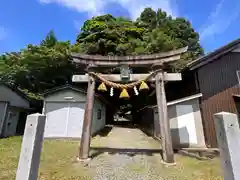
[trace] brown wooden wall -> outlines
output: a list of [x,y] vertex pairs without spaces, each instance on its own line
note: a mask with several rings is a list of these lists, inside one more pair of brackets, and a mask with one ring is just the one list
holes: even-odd
[[240,91],[237,78],[236,71],[240,69],[240,53],[235,53],[231,52],[215,61],[204,66],[199,68],[196,72],[197,74],[200,92],[203,94],[201,107],[202,109],[203,122],[206,144],[212,147],[217,147],[217,144],[215,128],[213,117],[213,114],[223,111],[237,113],[237,111],[233,96],[231,95],[236,94],[240,95]]

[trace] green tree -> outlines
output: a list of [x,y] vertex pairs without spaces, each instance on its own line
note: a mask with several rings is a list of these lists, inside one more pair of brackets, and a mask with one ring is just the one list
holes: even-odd
[[190,61],[196,58],[204,53],[199,42],[199,34],[195,31],[191,25],[191,23],[183,18],[178,18],[174,19],[165,12],[160,9],[156,11],[150,8],[145,8],[136,21],[132,21],[123,17],[117,18],[109,14],[95,17],[85,22],[77,38],[77,44],[82,47],[84,53],[90,54],[109,55],[127,55],[146,54],[163,52],[183,47],[188,46],[188,52],[184,55],[182,60],[173,64],[172,65],[174,71],[178,71]]
[[6,57],[5,55],[1,55],[0,58],[0,75],[4,73],[4,72],[7,68],[6,61],[5,63]]
[[51,30],[47,35],[44,40],[41,41],[40,45],[43,46],[50,48],[55,46],[56,45],[58,41],[53,30]]
[[72,47],[76,52],[77,46],[72,46],[69,41],[64,42],[62,41],[58,41],[54,34],[51,31],[42,42],[38,45],[33,45],[29,44],[25,49],[23,49],[18,53],[9,53],[2,57],[7,68],[4,69],[1,74],[1,78],[4,82],[12,84],[22,89],[26,89],[31,92],[36,93],[42,92],[47,89],[52,88],[56,86],[63,85],[67,83],[71,83],[71,77],[76,69],[75,65],[70,61],[70,52],[72,52]]
[[108,15],[98,16],[86,21],[83,26],[80,33],[77,38],[77,42],[83,47],[83,52],[89,54],[112,55],[125,55],[130,54],[135,51],[135,46],[131,46],[134,44],[133,40],[142,39],[145,30],[144,28],[135,26],[133,22],[128,19],[122,17],[116,18],[111,15],[107,14]]

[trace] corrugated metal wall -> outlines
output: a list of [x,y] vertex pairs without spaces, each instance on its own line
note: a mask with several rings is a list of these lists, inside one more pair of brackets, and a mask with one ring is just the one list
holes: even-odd
[[202,67],[198,69],[197,73],[199,84],[200,91],[203,95],[202,102],[202,110],[203,122],[205,134],[205,138],[207,145],[213,147],[217,147],[217,144],[215,128],[213,117],[213,114],[223,111],[237,113],[237,111],[233,96],[233,94],[239,94],[240,96],[240,91],[237,78],[236,71],[240,69],[240,53],[233,53],[233,52],[221,57],[217,60]]

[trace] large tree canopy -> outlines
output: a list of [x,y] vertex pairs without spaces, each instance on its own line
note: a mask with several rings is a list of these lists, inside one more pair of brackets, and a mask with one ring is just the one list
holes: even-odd
[[165,12],[160,9],[155,11],[150,8],[146,8],[135,22],[131,20],[123,17],[114,17],[110,14],[94,17],[84,22],[80,32],[76,39],[76,43],[72,44],[68,41],[64,42],[57,39],[53,31],[49,32],[44,40],[41,41],[39,45],[28,45],[23,49],[18,52],[13,52],[0,56],[0,77],[2,81],[12,84],[20,88],[34,93],[38,93],[42,92],[46,89],[71,82],[71,77],[76,69],[75,65],[70,62],[70,52],[78,52],[90,54],[109,55],[125,55],[148,54],[155,53],[177,49],[181,47],[188,46],[189,50],[180,61],[172,65],[173,71],[177,71],[186,65],[186,63],[194,59],[203,54],[203,50],[199,43],[199,34],[192,28],[191,23],[183,18],[178,18],[174,19]]
[[182,60],[174,65],[175,70],[179,70],[188,62],[203,54],[203,50],[199,43],[199,37],[198,33],[194,31],[189,21],[188,21],[183,18],[178,18],[174,19],[170,16],[160,9],[156,12],[150,8],[146,8],[141,14],[139,18],[135,21],[134,21],[121,17],[116,18],[109,14],[101,16],[95,17],[85,22],[77,38],[77,42],[82,48],[82,52],[89,54],[112,55],[125,55],[148,54],[161,52],[176,49],[181,47],[188,46],[189,48],[188,52]]

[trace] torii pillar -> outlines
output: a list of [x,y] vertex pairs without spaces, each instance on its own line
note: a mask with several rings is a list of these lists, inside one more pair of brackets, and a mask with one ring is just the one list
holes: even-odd
[[91,133],[92,121],[93,115],[92,117],[93,109],[94,100],[95,86],[95,80],[91,75],[90,77],[89,75],[88,80],[87,98],[86,100],[84,117],[83,126],[84,127],[82,132],[80,148],[79,153],[79,160],[83,161],[89,159],[89,154],[91,138]]
[[155,77],[156,87],[156,95],[158,111],[158,121],[160,130],[162,149],[163,161],[166,163],[174,163],[174,154],[173,150],[171,134],[170,123],[168,117],[167,105],[165,89],[164,84],[164,74],[163,69],[162,71],[158,72]]

